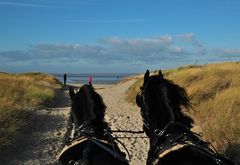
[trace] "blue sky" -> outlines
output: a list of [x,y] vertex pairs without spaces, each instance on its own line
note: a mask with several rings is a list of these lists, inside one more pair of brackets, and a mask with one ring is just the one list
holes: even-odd
[[35,71],[52,72],[71,72],[75,73],[98,72],[143,72],[147,69],[161,69],[175,67],[183,65],[199,63],[207,63],[223,61],[240,61],[240,0],[60,0],[0,0],[0,71],[15,72]]

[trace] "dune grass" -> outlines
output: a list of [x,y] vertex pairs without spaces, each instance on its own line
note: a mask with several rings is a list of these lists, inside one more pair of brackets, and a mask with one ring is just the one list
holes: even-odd
[[[219,152],[224,153],[234,158],[238,152],[239,155],[240,149],[240,75],[240,63],[234,62],[211,64],[203,66],[188,66],[170,70],[163,71],[165,78],[169,79],[186,89],[188,94],[190,97],[195,111],[191,111],[190,115],[193,117],[197,125],[199,125],[203,133],[205,139],[213,144]],[[134,85],[129,88],[126,94],[128,102],[135,103],[135,97],[144,79],[139,79]]]
[[54,77],[46,74],[40,73],[11,74],[4,73],[0,73],[0,122],[1,127],[0,128],[0,148],[9,145],[11,142],[11,138],[18,133],[25,124],[24,118],[26,110],[32,107],[39,106],[52,99],[54,95],[54,88],[62,87],[61,86],[60,82]]

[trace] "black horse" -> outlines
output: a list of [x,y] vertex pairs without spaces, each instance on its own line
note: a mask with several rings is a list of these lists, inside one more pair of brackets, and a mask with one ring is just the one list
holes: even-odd
[[[150,148],[148,152],[147,165],[151,165],[157,162],[158,165],[227,165],[233,164],[232,162],[222,155],[218,154],[215,150],[208,146],[210,144],[202,140],[199,135],[191,131],[193,120],[182,112],[183,109],[191,109],[191,105],[185,89],[164,78],[160,70],[158,75],[149,76],[149,71],[147,70],[144,76],[144,82],[140,92],[136,97],[136,103],[141,109],[141,114],[144,122],[143,128],[150,140]],[[174,151],[169,151],[170,148]],[[173,150],[174,146],[176,150]]]
[[68,164],[77,165],[128,165],[128,161],[125,157],[125,153],[121,152],[114,139],[110,132],[111,131],[104,119],[105,112],[106,106],[104,105],[102,97],[97,93],[91,85],[83,85],[77,93],[74,92],[73,88],[70,88],[69,91],[70,97],[72,101],[71,112],[71,117],[75,126],[75,130],[74,137],[66,145],[62,151],[59,157],[59,161],[64,165],[70,165]]

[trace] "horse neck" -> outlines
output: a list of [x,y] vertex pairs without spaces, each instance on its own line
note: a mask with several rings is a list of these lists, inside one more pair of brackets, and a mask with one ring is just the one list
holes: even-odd
[[[109,126],[108,125],[105,121],[104,116],[98,115],[97,116],[96,111],[102,111],[102,109],[98,109],[94,108],[94,110],[92,109],[93,112],[91,113],[83,113],[85,114],[76,113],[73,115],[73,119],[75,116],[76,122],[76,124],[79,126],[81,126],[83,123],[88,122],[88,125],[93,128],[97,130],[102,130]],[[79,117],[80,116],[82,117]]]
[[[75,126],[80,126],[85,122],[90,121],[94,118],[91,118],[85,115],[79,114],[81,113],[76,113],[72,112],[72,116],[73,122],[77,125]],[[82,117],[79,117],[80,116]]]
[[151,94],[150,95],[151,102],[149,104],[149,117],[151,124],[149,125],[151,125],[153,129],[163,129],[166,124],[172,119],[171,113],[173,112],[172,108],[168,103],[167,97],[165,91],[164,92],[162,88],[161,91],[155,91]]
[[190,117],[186,116],[181,112],[180,105],[176,105],[176,101],[172,100],[169,95],[168,92],[172,92],[170,91],[169,91],[167,86],[159,86],[155,88],[152,88],[156,90],[150,94],[150,99],[152,100],[149,105],[150,106],[151,106],[150,110],[149,115],[152,115],[149,118],[151,122],[151,129],[153,130],[157,129],[161,130],[166,128],[170,123],[175,123],[171,125],[171,129],[177,132],[181,132],[187,129],[188,131],[191,127],[192,120]]
[[101,119],[93,117],[91,118],[88,117],[80,118],[76,116],[78,115],[74,114],[72,115],[73,121],[76,125],[78,127],[86,124],[88,128],[89,127],[90,127],[94,129],[95,130],[101,131],[107,128],[108,126],[108,124],[103,120],[105,119]]
[[73,120],[74,123],[78,126],[82,125],[83,123],[92,119],[96,117],[95,116],[93,112],[93,107],[92,103],[89,102],[88,98],[87,98],[82,94],[80,94],[73,104],[72,107],[71,113]]

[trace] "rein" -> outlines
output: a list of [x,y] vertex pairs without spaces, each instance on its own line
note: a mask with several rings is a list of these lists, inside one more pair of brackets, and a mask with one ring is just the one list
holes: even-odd
[[107,132],[116,133],[127,133],[140,134],[144,133],[144,131],[138,131],[124,130],[111,130]]
[[[138,134],[142,134],[145,132],[143,131],[138,131],[124,130],[111,130],[108,132],[115,133],[127,133]],[[115,139],[120,139],[118,138],[124,139],[124,138],[128,139],[135,138],[135,139],[140,138],[145,139],[143,138],[148,138],[150,137],[142,136],[114,136]]]

